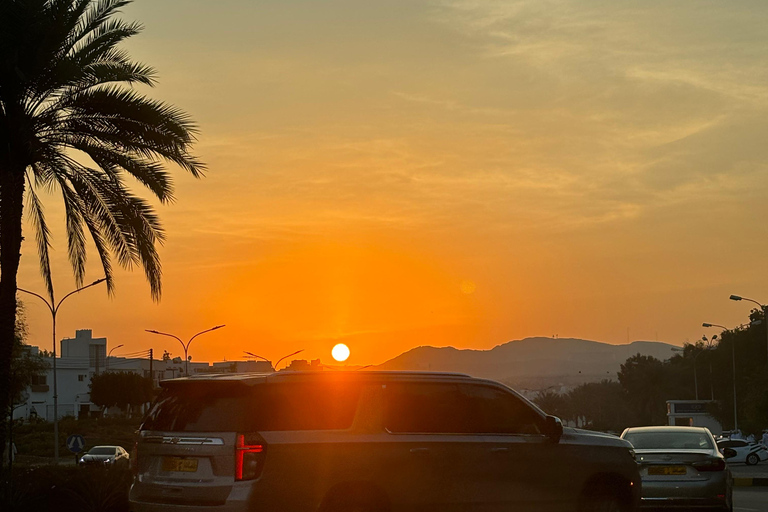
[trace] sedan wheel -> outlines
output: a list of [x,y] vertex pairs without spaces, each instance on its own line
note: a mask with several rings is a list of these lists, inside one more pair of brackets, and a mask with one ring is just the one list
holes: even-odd
[[759,458],[756,454],[752,453],[747,456],[746,460],[746,464],[749,465],[755,465],[759,463]]

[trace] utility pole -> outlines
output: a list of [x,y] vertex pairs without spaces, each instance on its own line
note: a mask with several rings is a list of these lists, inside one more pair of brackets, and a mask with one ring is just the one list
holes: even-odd
[[149,367],[150,379],[152,384],[153,390],[154,388],[154,384],[153,363],[153,350],[151,347],[149,350]]

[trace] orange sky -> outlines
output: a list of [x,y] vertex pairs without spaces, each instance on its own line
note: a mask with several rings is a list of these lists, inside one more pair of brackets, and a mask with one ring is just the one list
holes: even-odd
[[[197,153],[209,164],[209,176],[200,182],[177,172],[176,204],[158,207],[169,237],[163,249],[164,289],[162,302],[153,304],[141,272],[119,272],[115,298],[96,288],[67,300],[59,316],[59,335],[72,336],[76,328],[91,328],[122,353],[152,348],[180,353],[175,341],[143,332],[152,328],[184,337],[220,323],[228,327],[198,338],[192,346],[193,360],[234,359],[247,350],[274,360],[296,349],[327,362],[337,340],[351,345],[350,364],[379,363],[419,344],[482,348],[528,336],[554,334],[617,343],[640,339],[682,343],[702,336],[702,321],[731,325],[744,322],[750,306],[726,300],[732,292],[768,301],[767,232],[768,37],[763,25],[768,5],[763,1],[728,3],[580,0],[534,0],[250,1],[136,0],[124,13],[147,27],[127,45],[134,58],[157,67],[161,84],[149,93],[187,110],[201,126]],[[55,230],[55,277],[59,296],[72,289],[58,197],[47,196],[47,212]],[[43,306],[27,299],[31,343],[50,348],[50,320]],[[24,244],[19,286],[42,291],[33,243]],[[100,277],[94,253],[88,279]]]

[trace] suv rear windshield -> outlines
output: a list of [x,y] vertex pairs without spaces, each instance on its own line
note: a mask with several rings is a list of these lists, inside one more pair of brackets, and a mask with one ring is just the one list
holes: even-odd
[[360,392],[360,386],[347,383],[292,383],[245,385],[238,383],[206,382],[194,382],[177,385],[164,389],[145,418],[141,429],[159,431],[216,432],[230,432],[346,429],[350,427],[356,413]]

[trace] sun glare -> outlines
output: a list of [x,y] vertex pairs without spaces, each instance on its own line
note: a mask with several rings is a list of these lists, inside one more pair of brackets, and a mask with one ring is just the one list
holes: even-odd
[[344,344],[338,344],[333,347],[332,351],[332,355],[335,360],[339,362],[342,362],[347,360],[350,354],[349,348]]

